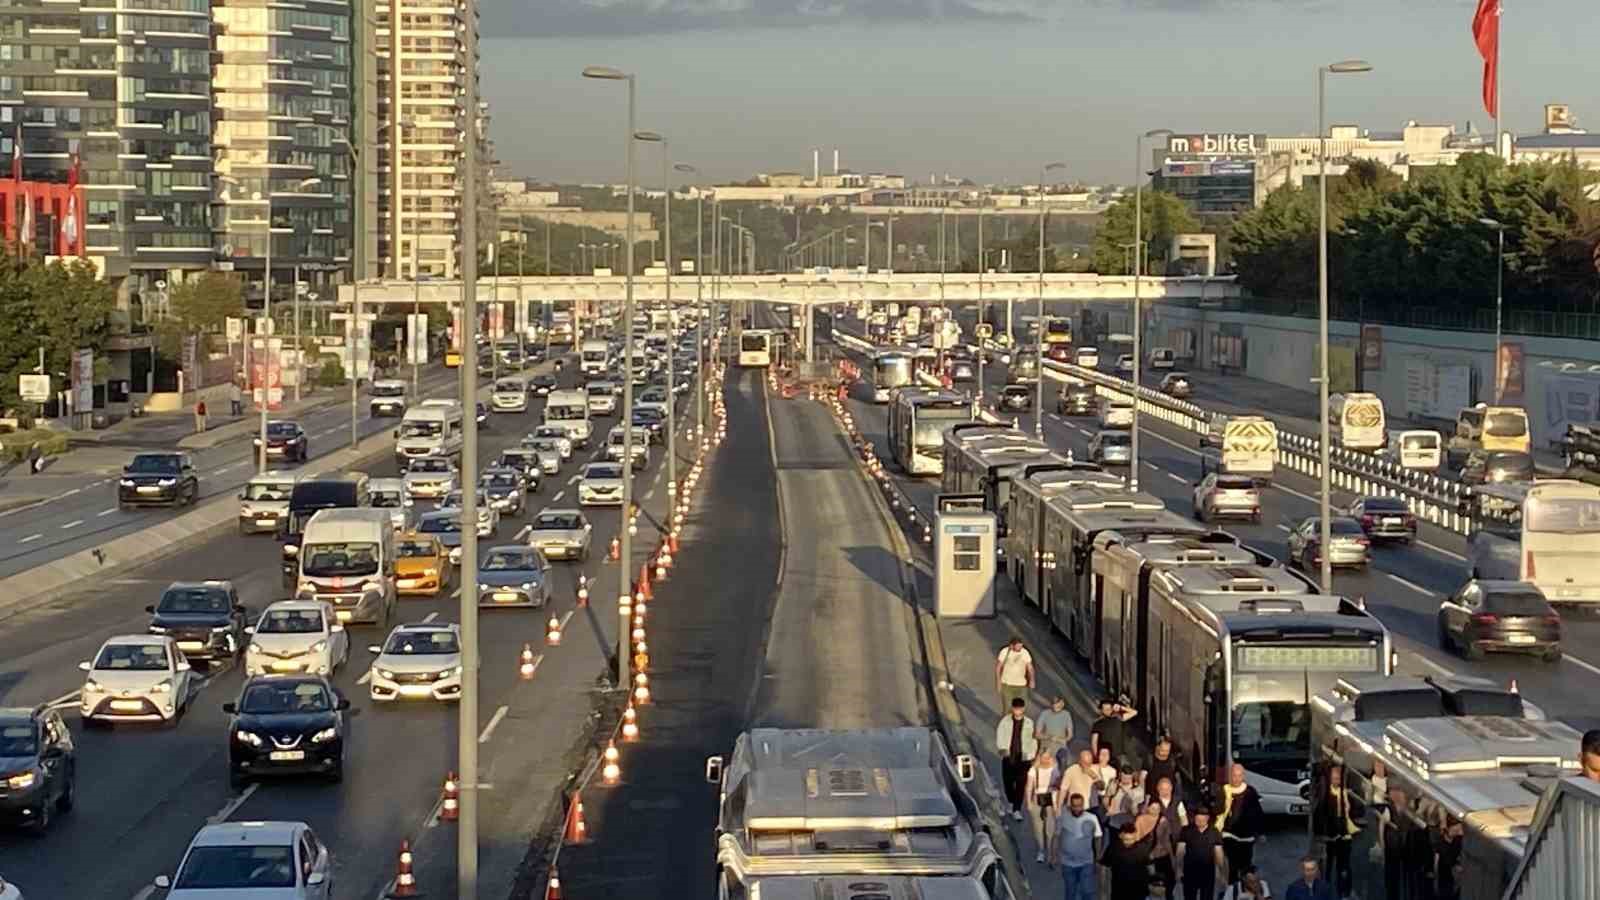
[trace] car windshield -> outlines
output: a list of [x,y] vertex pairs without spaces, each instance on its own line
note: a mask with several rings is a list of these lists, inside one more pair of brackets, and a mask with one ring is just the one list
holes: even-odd
[[172,475],[181,472],[180,457],[168,455],[138,455],[127,465],[127,471],[132,474],[153,474]]
[[551,426],[541,426],[535,430],[536,438],[543,439],[546,446],[557,446],[559,439],[566,437],[565,430]]
[[515,473],[505,472],[485,473],[481,481],[482,485],[489,488],[515,488],[521,483]]
[[288,438],[296,436],[299,430],[297,424],[290,422],[269,422],[267,428],[267,434],[269,438]]
[[1496,437],[1521,437],[1527,434],[1527,420],[1525,415],[1517,412],[1497,412],[1486,415],[1483,428],[1485,434]]
[[1333,518],[1330,524],[1332,535],[1361,535],[1365,533],[1359,523],[1353,519],[1345,517]]
[[399,655],[451,654],[459,652],[459,644],[453,631],[440,629],[440,630],[397,632],[390,636],[383,650],[384,654]]
[[579,516],[575,514],[553,513],[544,513],[536,517],[533,527],[537,530],[547,529],[552,530],[569,530],[576,529],[581,527]]
[[488,554],[481,566],[481,571],[504,571],[533,570],[537,569],[537,565],[531,554],[518,550],[494,551]]
[[1496,452],[1488,455],[1487,464],[1490,468],[1505,471],[1531,471],[1535,468],[1532,458],[1529,454],[1518,452]]
[[147,643],[145,644],[111,644],[102,649],[94,665],[94,669],[109,670],[156,671],[165,671],[168,666],[165,646],[159,643]]
[[448,533],[461,531],[459,515],[440,515],[425,517],[420,526],[419,531],[426,533]]
[[35,728],[30,721],[22,723],[7,723],[0,726],[0,757],[25,757],[34,755],[38,748]]
[[533,465],[537,461],[533,454],[509,451],[502,453],[501,464],[518,469]]
[[584,477],[591,479],[621,479],[621,470],[619,466],[609,465],[591,465],[585,470]]
[[[457,490],[449,493],[445,498],[442,505],[449,507],[459,507],[463,506],[463,495],[461,491]],[[481,490],[477,490],[475,495],[481,514],[485,506],[487,506],[487,495]]]
[[257,483],[251,483],[246,486],[244,493],[244,499],[251,501],[286,501],[290,499],[293,488],[293,484]]
[[546,418],[550,420],[580,420],[588,418],[588,409],[586,402],[581,406],[568,403],[557,405],[547,405],[545,412]]
[[448,459],[437,457],[425,457],[412,460],[408,468],[409,473],[448,473],[451,469],[451,464]]
[[641,409],[635,410],[633,418],[635,422],[644,423],[652,423],[661,421],[663,417],[663,413],[657,409],[649,408],[651,409]]
[[173,889],[219,889],[292,888],[297,886],[292,846],[225,845],[196,847],[192,849],[176,879]]
[[402,384],[395,384],[375,383],[371,389],[371,395],[377,397],[396,397],[403,396],[405,392],[405,386]]
[[370,493],[372,507],[381,508],[397,508],[403,506],[404,498],[402,492],[398,490],[375,490]]
[[520,394],[525,391],[525,387],[522,382],[511,380],[503,380],[495,384],[494,390],[498,392]]
[[1131,435],[1124,432],[1105,432],[1100,435],[1101,444],[1104,446],[1126,446],[1131,444]]
[[396,543],[397,558],[424,558],[436,556],[438,551],[433,541],[403,540]]
[[1487,605],[1488,611],[1509,616],[1540,616],[1552,614],[1552,610],[1544,597],[1540,593],[1530,591],[1500,592],[1489,594]]
[[333,710],[333,702],[329,692],[321,683],[313,681],[277,681],[264,679],[259,682],[248,684],[238,705],[239,712],[247,714],[297,713],[327,712]]
[[1401,439],[1401,446],[1403,450],[1431,450],[1437,448],[1439,440],[1436,435],[1407,435]]
[[302,574],[311,577],[355,577],[376,574],[379,569],[377,544],[365,542],[310,543],[301,549]]
[[321,611],[316,609],[268,609],[257,626],[257,633],[266,634],[303,634],[320,633],[323,628],[323,619]]
[[612,391],[609,385],[595,384],[590,384],[587,389],[589,396],[608,397],[612,396]]
[[230,611],[230,603],[227,591],[219,587],[184,587],[180,588],[169,588],[163,595],[156,611],[162,613],[222,613]]
[[436,437],[442,433],[442,423],[437,421],[421,420],[408,420],[402,422],[399,429],[401,438],[429,437]]

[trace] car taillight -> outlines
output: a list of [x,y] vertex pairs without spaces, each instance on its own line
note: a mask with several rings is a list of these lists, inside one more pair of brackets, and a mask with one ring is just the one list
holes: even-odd
[[1370,514],[1365,514],[1361,516],[1361,522],[1364,527],[1371,527],[1375,522],[1375,517]]
[[1533,551],[1527,550],[1525,556],[1525,579],[1531,581],[1536,578],[1536,570],[1535,559]]
[[1482,624],[1491,624],[1499,621],[1496,614],[1480,613],[1472,616],[1472,621]]
[[1370,546],[1370,539],[1365,537],[1361,537],[1356,539],[1356,543],[1364,547]]
[[1555,625],[1559,625],[1561,621],[1560,615],[1550,615],[1543,618],[1546,624]]

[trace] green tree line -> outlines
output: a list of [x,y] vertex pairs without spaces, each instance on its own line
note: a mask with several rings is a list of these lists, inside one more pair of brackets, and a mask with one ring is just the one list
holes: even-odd
[[20,405],[19,375],[36,372],[43,349],[45,372],[55,377],[57,390],[64,383],[59,375],[70,371],[72,352],[85,347],[99,352],[110,332],[110,318],[116,304],[114,286],[99,277],[94,266],[83,261],[45,263],[38,258],[0,257],[0,405],[13,409]]

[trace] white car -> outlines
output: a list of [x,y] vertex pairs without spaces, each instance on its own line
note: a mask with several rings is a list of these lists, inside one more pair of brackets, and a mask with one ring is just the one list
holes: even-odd
[[551,475],[558,473],[565,458],[562,454],[559,440],[552,438],[537,438],[530,441],[524,441],[523,446],[530,447],[538,454],[539,465],[541,470],[544,474]]
[[405,531],[414,525],[414,501],[408,496],[405,483],[402,478],[383,477],[369,479],[369,494],[373,507],[387,509],[391,517],[391,523],[396,531]]
[[349,659],[349,634],[339,621],[330,603],[311,600],[286,600],[269,605],[255,625],[245,629],[252,636],[245,655],[245,673],[247,677],[266,674],[305,673],[330,676]]
[[582,471],[578,485],[578,497],[580,506],[593,506],[598,505],[621,506],[623,501],[623,468],[620,463],[608,462],[597,462],[586,465]]
[[1134,366],[1133,362],[1134,358],[1131,354],[1124,354],[1119,356],[1115,364],[1115,370],[1118,374],[1131,376]]
[[166,891],[167,900],[328,900],[332,895],[332,861],[329,851],[305,822],[282,822],[242,821],[206,825],[195,835],[174,876],[157,876],[153,886]]
[[[479,537],[488,537],[493,535],[499,526],[501,517],[500,511],[493,506],[485,491],[481,487],[476,490],[477,513],[477,533]],[[463,505],[463,493],[457,490],[447,495],[441,502],[440,509],[461,509]]]
[[371,416],[401,416],[406,412],[408,383],[398,379],[381,379],[373,382],[370,389],[369,410]]
[[[636,472],[646,467],[650,460],[650,436],[647,429],[635,426],[628,449],[633,457],[633,467]],[[624,453],[624,444],[628,436],[624,425],[616,425],[608,433],[605,449],[605,458],[612,461],[622,461]]]
[[523,378],[504,378],[495,383],[491,396],[492,409],[496,412],[525,412],[528,407],[528,384]]
[[587,561],[592,537],[592,526],[578,509],[554,509],[548,508],[539,512],[530,524],[527,539],[529,546],[539,550],[548,559],[563,559]]
[[1101,429],[1129,429],[1133,428],[1134,408],[1131,400],[1123,399],[1114,399],[1102,397],[1100,405],[1099,417]]
[[459,700],[462,683],[462,664],[458,625],[451,623],[425,623],[398,626],[392,631],[383,645],[372,645],[368,649],[377,655],[370,669],[369,693],[373,701],[386,702],[401,699],[429,699],[443,701]]
[[458,468],[451,459],[441,456],[425,456],[412,459],[402,478],[407,499],[437,499],[456,489]]
[[81,662],[78,667],[87,674],[80,696],[81,715],[85,724],[119,721],[150,721],[175,724],[186,710],[196,688],[192,667],[171,637],[147,634],[114,636],[105,641],[94,659]]
[[573,451],[573,441],[567,429],[561,426],[551,425],[540,425],[522,441],[525,446],[531,445],[534,440],[554,440],[563,460],[571,458]]
[[592,416],[607,416],[614,415],[617,411],[618,405],[617,394],[612,384],[606,381],[595,381],[589,383],[586,387],[590,412]]

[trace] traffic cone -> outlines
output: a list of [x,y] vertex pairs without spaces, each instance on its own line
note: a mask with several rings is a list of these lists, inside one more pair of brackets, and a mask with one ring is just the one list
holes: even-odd
[[648,685],[649,681],[647,673],[640,672],[635,675],[635,686],[633,694],[633,701],[636,706],[641,706],[648,705],[651,701],[650,691]]
[[547,624],[546,643],[551,646],[558,646],[561,642],[562,635],[560,622],[553,613]]
[[443,786],[443,796],[440,813],[440,820],[448,822],[458,821],[459,815],[459,790],[455,774],[452,770],[448,774]]
[[519,673],[522,679],[532,679],[536,667],[535,656],[530,643],[525,643],[520,655]]
[[589,593],[586,576],[580,576],[577,591],[577,606],[581,608],[589,606]]
[[1508,689],[1510,693],[1518,694],[1519,690],[1517,682],[1514,677],[1510,682]]
[[563,837],[563,845],[580,845],[588,842],[588,831],[584,813],[584,808],[580,792],[574,792],[568,812],[565,831]]
[[653,592],[651,588],[651,578],[648,564],[641,564],[640,576],[636,595],[636,599],[642,601],[653,600]]
[[545,900],[562,900],[563,896],[558,871],[556,865],[550,867],[545,894]]
[[679,544],[676,530],[668,534],[668,547],[670,552],[675,555],[679,552]]
[[620,558],[620,538],[614,537],[609,546],[608,557],[608,561],[618,561]]
[[395,898],[412,897],[417,896],[417,886],[415,877],[412,871],[413,858],[408,840],[402,840],[399,850],[397,872],[392,889],[388,896]]
[[603,754],[602,779],[605,784],[614,786],[620,782],[620,770],[619,759],[620,755],[615,746],[614,741],[610,741]]
[[648,672],[649,668],[649,657],[646,643],[642,640],[636,642],[633,660],[634,664],[634,669],[639,672]]
[[623,714],[621,733],[625,741],[630,742],[636,741],[639,735],[636,710],[630,701]]

